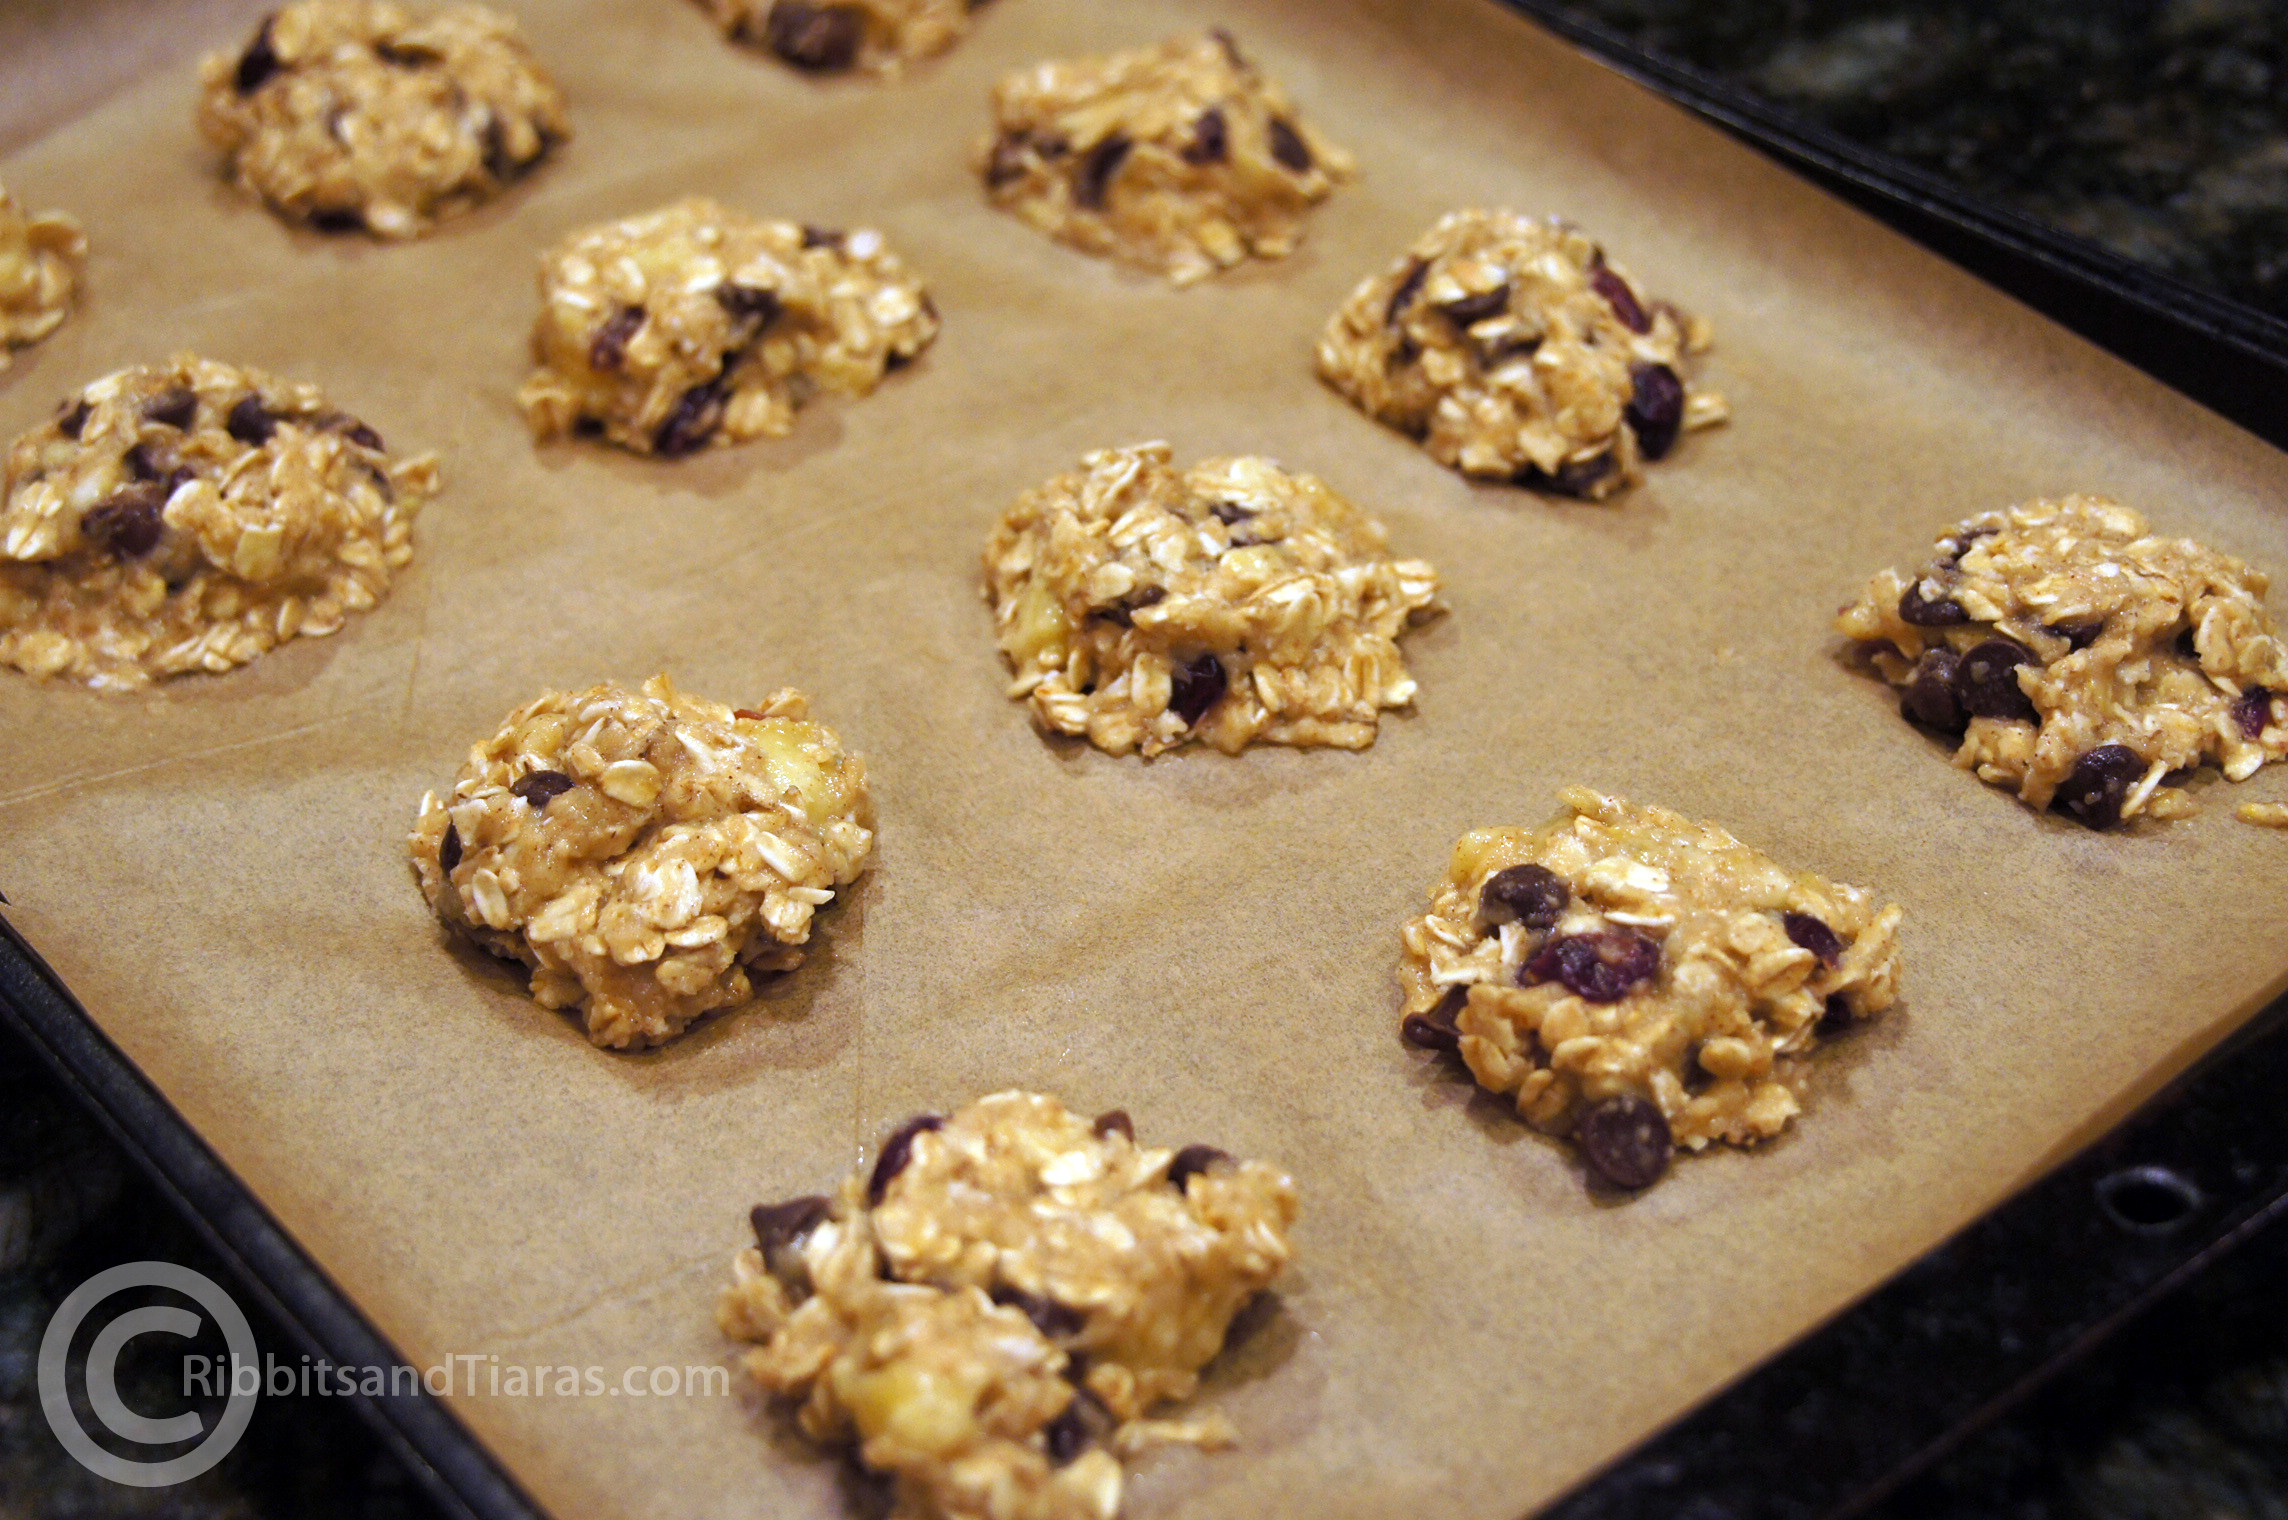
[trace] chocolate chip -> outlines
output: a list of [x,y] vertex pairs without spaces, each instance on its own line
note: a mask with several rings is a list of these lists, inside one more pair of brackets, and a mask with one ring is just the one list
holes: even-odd
[[868,1183],[868,1200],[870,1205],[879,1205],[888,1187],[909,1163],[914,1142],[921,1134],[941,1129],[946,1121],[941,1116],[923,1113],[907,1121],[887,1138]]
[[855,62],[864,38],[865,18],[862,10],[849,5],[813,5],[801,0],[777,0],[766,22],[766,41],[773,51],[795,67],[816,72],[836,72],[848,69]]
[[1210,35],[1217,43],[1233,69],[1245,69],[1249,66],[1230,30],[1219,27],[1210,30]]
[[1093,1121],[1092,1132],[1100,1138],[1116,1133],[1133,1142],[1134,1138],[1133,1123],[1125,1110],[1115,1109],[1101,1114]]
[[2077,761],[2057,792],[2056,803],[2091,829],[2108,829],[2120,822],[2122,805],[2131,786],[2143,777],[2148,763],[2123,744],[2106,744],[2086,752]]
[[166,496],[164,487],[151,481],[118,491],[87,510],[80,519],[81,534],[96,546],[122,560],[140,557],[158,546],[163,530],[162,512]]
[[1228,676],[1221,662],[1213,654],[1203,654],[1172,673],[1168,710],[1174,712],[1189,726],[1195,726],[1227,694]]
[[1553,474],[1530,464],[1521,469],[1515,479],[1521,485],[1542,487],[1563,495],[1584,499],[1592,497],[1597,487],[1618,469],[1617,459],[1610,451],[1582,461],[1567,460]]
[[275,19],[275,15],[265,19],[252,42],[241,55],[234,77],[235,88],[240,95],[250,94],[281,70],[282,62],[272,45],[272,25]]
[[251,447],[259,447],[269,442],[276,432],[276,420],[259,395],[250,393],[234,404],[227,416],[226,429],[231,437]]
[[1855,1021],[1855,1016],[1844,994],[1836,993],[1828,996],[1825,1000],[1822,1014],[1817,1026],[1817,1032],[1823,1036],[1832,1036],[1847,1030]]
[[1149,585],[1134,590],[1117,602],[1094,610],[1092,614],[1123,627],[1133,627],[1133,610],[1158,604],[1165,599],[1167,592],[1163,586]]
[[846,236],[842,231],[805,224],[802,229],[801,245],[805,250],[825,247],[839,250],[844,247]]
[[1085,155],[1074,171],[1073,194],[1075,204],[1085,209],[1102,210],[1110,184],[1131,152],[1133,143],[1125,134],[1114,132],[1103,139]]
[[160,480],[166,472],[158,453],[150,443],[139,442],[126,450],[121,461],[137,480],[147,482]]
[[1051,1462],[1060,1467],[1068,1464],[1113,1431],[1119,1424],[1103,1401],[1084,1385],[1075,1383],[1072,1399],[1061,1413],[1043,1429],[1044,1443]]
[[572,425],[572,432],[575,436],[585,438],[599,438],[605,435],[606,425],[600,417],[582,415],[575,418]]
[[57,419],[57,428],[67,438],[76,440],[81,437],[92,410],[91,405],[84,399],[79,399]]
[[1966,609],[1951,599],[1926,597],[1922,590],[1922,583],[1919,578],[1901,594],[1897,612],[1901,620],[1911,626],[1932,627],[1958,624],[1968,620]]
[[1207,1171],[1218,1164],[1230,1162],[1232,1158],[1224,1151],[1207,1145],[1193,1144],[1178,1151],[1171,1160],[1167,1174],[1168,1183],[1179,1192],[1184,1192],[1190,1177]]
[[2273,694],[2266,686],[2250,686],[2232,705],[2231,714],[2243,737],[2251,741],[2257,741],[2271,720]]
[[2189,626],[2177,632],[2173,646],[2182,657],[2197,664],[2200,658],[2197,646],[2196,630]]
[[723,420],[727,385],[722,377],[689,387],[654,434],[654,449],[661,457],[678,458],[696,452],[705,446]]
[[1045,1338],[1057,1340],[1076,1335],[1087,1326],[1086,1315],[1078,1309],[1007,1284],[996,1284],[988,1295],[996,1305],[1017,1308],[1028,1317]]
[[996,141],[984,172],[987,185],[991,188],[998,188],[1022,176],[1025,172],[1029,139],[1025,133],[1006,133]]
[[1590,272],[1590,284],[1607,302],[1621,322],[1633,332],[1641,334],[1651,331],[1652,323],[1635,293],[1626,281],[1614,271],[1600,262]]
[[196,394],[188,388],[176,387],[145,403],[142,414],[147,420],[180,430],[187,429],[195,418],[197,403]]
[[423,45],[386,41],[374,43],[374,52],[382,61],[394,67],[412,70],[429,67],[443,61],[444,54]]
[[2031,652],[2012,640],[1997,638],[1979,644],[1962,656],[1953,681],[1956,700],[1968,714],[1999,720],[2037,722],[2040,716],[2016,678],[2019,667],[2039,664]]
[[1468,987],[1458,985],[1449,989],[1427,1014],[1408,1014],[1401,1022],[1402,1040],[1418,1048],[1443,1052],[1458,1051],[1460,1040],[1457,1020],[1468,999]]
[[[483,163],[487,172],[496,180],[504,184],[516,178],[538,160],[539,153],[529,160],[519,160],[512,154],[505,126],[498,116],[488,115],[481,133]],[[540,153],[545,153],[548,143],[544,136]]]
[[1200,115],[1195,124],[1192,140],[1180,151],[1185,162],[1198,166],[1225,162],[1229,155],[1228,130],[1225,116],[1220,107],[1211,107]]
[[463,853],[463,845],[455,825],[450,821],[440,844],[439,859],[442,872],[449,876],[461,861]]
[[647,319],[646,309],[639,305],[624,305],[604,321],[591,340],[587,362],[596,370],[608,372],[618,371],[624,362],[627,344],[642,327]]
[[1427,261],[1416,260],[1412,265],[1408,273],[1394,290],[1386,307],[1384,319],[1387,326],[1395,326],[1422,286],[1429,271]]
[[1998,534],[1999,528],[1992,526],[1979,526],[1959,530],[1939,540],[1937,546],[1948,564],[1958,564],[1978,540]]
[[1441,304],[1439,310],[1458,325],[1466,327],[1473,323],[1504,312],[1509,304],[1510,285],[1505,282],[1491,289]]
[[361,211],[355,207],[317,208],[309,214],[310,225],[319,232],[330,234],[345,234],[365,231],[366,223]]
[[553,770],[531,772],[510,785],[509,792],[538,811],[544,811],[554,798],[573,789],[577,783],[570,776]]
[[1315,159],[1307,144],[1293,126],[1282,118],[1272,117],[1267,123],[1270,151],[1276,161],[1296,174],[1308,173],[1314,166]]
[[1479,914],[1492,924],[1515,920],[1533,931],[1550,929],[1561,918],[1572,897],[1568,884],[1545,866],[1529,863],[1506,868],[1487,878],[1480,891]]
[[718,304],[735,320],[756,322],[759,328],[767,328],[780,314],[783,308],[782,301],[774,290],[757,287],[728,283],[717,287],[714,293]]
[[1555,979],[1577,995],[1592,1003],[1619,1002],[1636,986],[1656,976],[1661,963],[1660,945],[1632,928],[1616,927],[1550,938],[1521,970],[1520,983],[1526,986]]
[[1633,394],[1623,413],[1637,438],[1641,455],[1650,460],[1662,459],[1671,451],[1681,430],[1686,392],[1680,378],[1667,365],[1636,365],[1630,370]]
[[1631,1093],[1602,1099],[1585,1107],[1575,1122],[1574,1137],[1588,1165],[1599,1177],[1616,1187],[1633,1190],[1644,1188],[1659,1180],[1668,1167],[1674,1147],[1673,1133],[1662,1111],[1648,1099]]
[[1845,947],[1843,942],[1830,926],[1816,916],[1788,910],[1782,915],[1785,932],[1794,944],[1812,953],[1824,964],[1831,967],[1839,964]]
[[2046,631],[2064,639],[2072,650],[2078,651],[2087,648],[2101,636],[2105,627],[2105,619],[2101,618],[2093,621],[2078,623],[2063,623],[2046,625]]
[[344,418],[345,426],[340,426],[341,434],[351,442],[368,449],[379,452],[385,449],[383,440],[376,430],[356,418]]
[[757,1206],[750,1212],[751,1225],[766,1266],[773,1276],[789,1286],[807,1285],[808,1273],[798,1254],[802,1240],[831,1217],[831,1202],[823,1196],[809,1195],[774,1204]]
[[1953,687],[1960,659],[1951,648],[1940,646],[1925,651],[1918,661],[1902,694],[1901,714],[1911,721],[1949,733],[1959,734],[1967,727],[1968,717],[1956,699]]

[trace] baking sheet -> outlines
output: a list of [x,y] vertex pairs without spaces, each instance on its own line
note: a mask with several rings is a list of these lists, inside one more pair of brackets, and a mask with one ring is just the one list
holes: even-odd
[[[1132,1113],[1146,1142],[1205,1141],[1287,1163],[1304,1189],[1299,1262],[1272,1315],[1209,1379],[1241,1449],[1156,1454],[1136,1472],[1131,1515],[1509,1516],[1534,1506],[1870,1286],[2125,1111],[2288,981],[2288,850],[2229,806],[2288,795],[2281,776],[2203,788],[2204,816],[2142,837],[2095,837],[1975,785],[1838,657],[1830,614],[1876,566],[1918,558],[1944,522],[2033,493],[2102,490],[2260,564],[2288,565],[2283,458],[1481,0],[995,5],[960,49],[897,86],[815,82],[719,43],[696,8],[659,0],[523,0],[528,35],[571,94],[578,135],[563,158],[506,200],[406,249],[293,234],[219,184],[191,127],[192,53],[0,163],[19,199],[80,213],[95,245],[90,305],[0,381],[0,433],[32,426],[73,384],[184,345],[320,383],[399,447],[439,449],[446,477],[397,592],[339,635],[128,701],[1,681],[0,880],[20,925],[106,1029],[409,1359],[636,1368],[730,1365],[711,1307],[751,1203],[825,1188],[902,1117],[1017,1084]],[[1592,1199],[1564,1155],[1395,1040],[1395,940],[1467,827],[1542,818],[1573,779],[1718,819],[1782,859],[1881,889],[1906,905],[1907,1002],[1825,1060],[1800,1127],[1759,1154],[1703,1157],[1633,1201]],[[598,1053],[505,970],[443,938],[410,882],[401,842],[419,794],[532,693],[665,669],[700,694],[744,702],[790,682],[871,762],[881,853],[801,971],[744,1011],[649,1056]],[[1181,455],[1260,451],[1324,476],[1444,572],[1451,614],[1406,641],[1422,699],[1365,753],[1188,754],[1148,765],[1042,741],[1005,697],[975,559],[998,509],[1090,447],[1155,435]],[[936,347],[867,402],[812,407],[790,437],[665,466],[579,445],[534,450],[515,411],[538,251],[568,229],[694,191],[811,222],[877,225],[931,283],[948,325]],[[1441,211],[1472,202],[1564,212],[1592,229],[1649,289],[1709,315],[1719,341],[1705,374],[1737,412],[1610,507],[1464,483],[1318,385],[1309,350],[1327,311]],[[984,204],[964,165],[993,78],[1028,61],[1225,23],[1362,163],[1293,258],[1181,293],[1065,251]],[[733,1397],[453,1395],[450,1405],[547,1507],[580,1516],[841,1515],[837,1465],[793,1440],[742,1386]]]

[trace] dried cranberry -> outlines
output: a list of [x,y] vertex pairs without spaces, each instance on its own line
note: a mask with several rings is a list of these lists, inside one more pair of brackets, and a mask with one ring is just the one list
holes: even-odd
[[195,417],[197,404],[196,394],[188,388],[176,387],[145,403],[142,414],[146,419],[179,430],[188,428]]
[[1916,665],[1902,694],[1901,713],[1910,720],[1945,732],[1959,734],[1967,727],[1968,715],[1963,712],[1955,696],[1954,683],[1960,659],[1951,648],[1940,646],[1925,651]]
[[1227,121],[1220,107],[1211,107],[1196,120],[1192,141],[1181,151],[1186,162],[1197,166],[1224,163],[1229,157]]
[[1085,209],[1100,210],[1104,207],[1109,187],[1132,150],[1132,141],[1125,134],[1114,132],[1103,139],[1084,156],[1074,171],[1073,194],[1075,204]]
[[1408,273],[1394,290],[1387,304],[1384,316],[1385,324],[1395,326],[1406,309],[1421,289],[1429,271],[1429,264],[1418,259],[1412,264]]
[[79,520],[84,538],[121,560],[144,556],[159,544],[163,530],[164,487],[153,482],[122,489],[87,510]]
[[2257,741],[2271,720],[2273,694],[2268,688],[2258,685],[2249,687],[2232,706],[2231,713],[2243,737],[2251,741]]
[[1087,1326],[1086,1315],[1081,1311],[1050,1298],[1033,1294],[1009,1284],[996,1284],[988,1295],[996,1305],[1017,1308],[1027,1316],[1044,1337],[1057,1340],[1076,1335]]
[[791,65],[813,72],[840,72],[854,65],[864,38],[865,12],[850,5],[813,5],[801,0],[777,0],[766,21],[766,40],[771,49]]
[[887,1138],[868,1184],[869,1205],[879,1205],[888,1187],[910,1162],[913,1144],[920,1134],[941,1129],[946,1121],[941,1116],[923,1113],[907,1121]]
[[1929,598],[1924,595],[1919,578],[1901,594],[1898,609],[1900,619],[1911,626],[1932,627],[1958,624],[1968,620],[1967,612],[1958,602],[1947,598]]
[[2092,829],[2107,829],[2121,822],[2121,809],[2130,787],[2144,776],[2148,763],[2125,745],[2109,744],[2096,747],[2081,756],[2058,789],[2055,803]]
[[256,36],[240,57],[234,76],[235,89],[241,96],[251,93],[282,69],[282,61],[274,49],[272,39],[273,16],[265,19]]
[[1092,1133],[1101,1138],[1116,1133],[1133,1142],[1134,1132],[1132,1120],[1125,1110],[1115,1108],[1100,1115],[1092,1122]]
[[552,770],[531,772],[513,783],[509,789],[512,794],[528,804],[536,811],[544,811],[554,798],[573,789],[576,784],[571,776]]
[[1274,159],[1284,167],[1297,174],[1307,173],[1314,167],[1315,159],[1306,142],[1290,123],[1278,117],[1271,117],[1267,124],[1270,150]]
[[1168,710],[1174,712],[1189,726],[1195,726],[1225,695],[1228,689],[1228,673],[1214,654],[1203,654],[1172,673]]
[[736,320],[743,322],[751,320],[766,328],[777,319],[783,308],[781,299],[774,290],[757,287],[729,283],[716,287],[715,298],[719,305]]
[[1963,709],[1971,715],[2006,721],[2037,722],[2040,714],[2017,680],[2017,672],[2020,667],[2039,664],[2031,651],[2013,641],[1999,638],[1982,642],[1962,656],[1954,677],[1955,697]]
[[603,323],[591,341],[588,357],[590,367],[605,372],[617,371],[624,362],[627,344],[643,326],[647,318],[646,308],[639,305],[624,305]]
[[441,841],[439,855],[441,870],[449,877],[463,858],[463,845],[456,826],[450,822]]
[[1229,1163],[1232,1158],[1222,1150],[1202,1144],[1193,1144],[1180,1149],[1171,1160],[1167,1174],[1168,1183],[1179,1192],[1184,1192],[1189,1179],[1194,1175],[1206,1172],[1220,1164]]
[[1439,310],[1458,325],[1466,327],[1474,323],[1504,312],[1508,307],[1511,286],[1505,282],[1492,289],[1459,298],[1440,305]]
[[1790,940],[1799,947],[1811,952],[1824,964],[1831,967],[1839,964],[1845,947],[1843,942],[1830,926],[1816,916],[1793,911],[1783,912],[1783,926]]
[[1682,428],[1685,394],[1683,383],[1673,370],[1664,365],[1638,365],[1631,368],[1633,394],[1623,414],[1637,438],[1642,455],[1656,461],[1671,451]]
[[1554,979],[1585,1000],[1601,1003],[1619,1002],[1635,987],[1657,975],[1661,959],[1660,944],[1633,929],[1619,926],[1549,939],[1523,968],[1520,980],[1527,985]]
[[226,418],[226,431],[236,440],[251,447],[259,447],[269,442],[276,432],[276,420],[259,395],[250,393],[235,403]]
[[1514,919],[1531,930],[1545,930],[1555,926],[1571,899],[1570,885],[1547,868],[1537,864],[1524,864],[1500,870],[1486,880],[1480,890],[1479,914],[1490,922],[1499,923]]
[[1646,1097],[1627,1093],[1600,1100],[1586,1106],[1575,1121],[1574,1138],[1590,1168],[1605,1181],[1617,1187],[1636,1191],[1657,1181],[1666,1172],[1674,1147],[1673,1133],[1662,1111]]
[[725,411],[726,379],[719,378],[690,387],[659,426],[654,437],[654,450],[663,457],[678,458],[696,452],[705,446],[722,422]]
[[1605,299],[1624,326],[1636,333],[1642,334],[1651,331],[1652,322],[1634,291],[1621,276],[1600,262],[1591,271],[1590,284]]

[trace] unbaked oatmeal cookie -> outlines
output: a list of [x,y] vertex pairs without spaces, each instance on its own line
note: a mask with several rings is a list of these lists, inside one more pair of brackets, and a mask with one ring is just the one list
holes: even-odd
[[939,315],[924,288],[872,229],[842,231],[742,216],[704,198],[688,198],[657,211],[575,232],[547,254],[540,274],[543,308],[533,337],[537,367],[518,398],[534,430],[543,439],[568,433],[603,437],[633,451],[674,458],[706,448],[790,431],[797,407],[820,389],[859,397],[872,392],[887,371],[909,363],[937,336]]
[[373,429],[331,405],[317,389],[187,354],[165,365],[125,370],[97,381],[66,401],[56,418],[17,439],[7,456],[0,510],[0,665],[120,691],[191,671],[225,672],[294,637],[331,634],[386,595],[395,572],[411,559],[413,519],[437,485],[434,455],[394,461]]
[[1490,827],[1463,836],[1425,914],[1404,929],[1402,1038],[1421,1048],[1457,1053],[1483,1088],[1511,1098],[1529,1124],[1571,1137],[1592,1173],[1614,1186],[1639,1189],[1659,1179],[1678,1145],[1697,1152],[1715,1140],[1743,1146],[1778,1134],[1798,1110],[1802,1062],[1828,1033],[1886,1011],[1897,998],[1899,910],[1862,890],[1784,867],[1717,827],[1573,786],[1563,792],[1564,811],[1538,828]]
[[1306,212],[1353,172],[1353,159],[1307,126],[1282,88],[1245,58],[1228,33],[1216,30],[1114,55],[1043,63],[1003,79],[993,91],[994,133],[979,146],[976,162],[991,200],[1047,234],[1091,254],[1114,257],[1189,284],[1250,257],[1283,258],[1302,237]]
[[1643,461],[1666,457],[1682,432],[1719,423],[1730,414],[1722,396],[1687,384],[1685,358],[1710,346],[1708,325],[1666,302],[1653,300],[1584,233],[1559,219],[1534,220],[1509,211],[1465,210],[1446,215],[1383,273],[1361,283],[1329,322],[1316,349],[1319,375],[1367,414],[1418,439],[1433,458],[1469,476],[1509,480],[1593,500],[1641,480]]
[[2032,808],[2055,807],[2094,829],[2141,817],[2168,819],[2196,811],[2192,798],[2163,779],[2211,760],[2234,782],[2288,755],[2288,656],[2264,605],[2267,575],[2189,539],[2156,537],[2141,515],[2102,497],[2075,495],[1970,518],[1940,537],[1934,557],[1913,575],[1885,569],[1838,615],[1839,630],[1866,645],[1876,670],[1902,693],[1902,717],[1960,740],[1953,762],[1993,784],[2011,787]]
[[788,63],[807,72],[835,74],[859,71],[892,76],[908,65],[947,50],[969,30],[971,14],[988,0],[699,0],[731,40],[767,49]]
[[0,186],[0,372],[9,368],[11,351],[39,341],[60,325],[72,306],[79,287],[86,250],[85,236],[76,220],[59,211],[30,216]]
[[758,1207],[751,1217],[758,1244],[739,1252],[717,1316],[725,1335],[754,1345],[746,1365],[768,1394],[798,1404],[798,1424],[814,1441],[853,1444],[862,1464],[895,1480],[897,1516],[917,1520],[1111,1520],[1121,1506],[1122,1458],[1156,1442],[1224,1443],[1230,1436],[1222,1419],[1150,1420],[1155,1405],[1191,1396],[1239,1310],[1283,1272],[1297,1203],[1292,1180],[1275,1167],[1195,1144],[1172,1150],[1139,1144],[1124,1111],[1083,1120],[1049,1097],[1011,1091],[983,1098],[948,1118],[920,1115],[889,1135],[872,1169],[851,1174],[836,1193]]
[[1439,582],[1430,564],[1390,558],[1384,528],[1317,480],[1258,457],[1212,459],[1178,471],[1167,443],[1154,442],[1090,453],[1079,468],[1026,493],[1003,515],[987,546],[983,569],[1001,646],[1014,672],[1009,695],[1029,701],[1036,721],[1051,733],[1084,737],[1108,753],[1155,755],[1196,739],[1233,755],[1252,742],[1359,749],[1373,743],[1381,709],[1408,705],[1416,692],[1395,640],[1411,623],[1432,614]]
[[203,62],[199,125],[204,136],[228,155],[229,175],[281,214],[327,232],[367,231],[390,240],[418,237],[438,222],[489,200],[538,165],[570,132],[561,92],[528,52],[512,19],[482,6],[463,3],[428,12],[382,0],[295,0],[268,18],[242,53],[212,55]]
[[579,1010],[597,1046],[627,1048],[663,1044],[703,1015],[750,1000],[753,974],[788,971],[801,963],[815,913],[863,872],[873,845],[873,812],[862,759],[846,753],[831,728],[807,720],[807,697],[787,688],[753,709],[736,709],[684,695],[660,675],[635,692],[606,683],[577,693],[549,692],[509,715],[499,733],[472,749],[447,797],[424,795],[409,845],[420,888],[442,920],[490,952],[530,967],[532,995],[546,1008]]

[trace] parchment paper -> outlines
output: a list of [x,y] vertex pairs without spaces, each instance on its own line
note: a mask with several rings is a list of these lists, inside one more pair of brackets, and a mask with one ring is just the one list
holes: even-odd
[[[190,125],[195,49],[243,35],[212,6],[159,72],[5,160],[0,176],[28,204],[77,210],[93,238],[92,303],[0,383],[0,432],[31,427],[74,384],[184,346],[319,382],[399,447],[441,450],[446,483],[397,592],[337,635],[127,701],[0,680],[0,826],[16,920],[113,1036],[409,1359],[635,1367],[731,1364],[711,1307],[752,1203],[826,1188],[897,1120],[1012,1085],[1133,1112],[1141,1137],[1280,1159],[1301,1179],[1300,1262],[1274,1315],[1211,1380],[1242,1448],[1143,1463],[1134,1516],[1509,1517],[1536,1505],[1883,1278],[2109,1122],[2263,1002],[2288,970],[2288,840],[2233,821],[2231,802],[2288,796],[2288,776],[2204,786],[2201,818],[2134,837],[2096,837],[1975,784],[1838,657],[1831,613],[1878,566],[1918,559],[1943,523],[2038,492],[2105,491],[2256,563],[2288,568],[2284,458],[1480,0],[995,5],[959,50],[900,84],[818,83],[720,43],[697,8],[667,0],[520,0],[530,39],[570,92],[578,135],[561,161],[500,204],[410,248],[293,234],[219,183]],[[1758,1154],[1700,1158],[1634,1201],[1595,1202],[1567,1158],[1395,1039],[1395,939],[1467,827],[1542,818],[1574,779],[1717,819],[1771,853],[1902,901],[1908,1000],[1892,1019],[1834,1050],[1797,1130]],[[796,683],[873,767],[881,855],[806,967],[753,1008],[641,1058],[597,1052],[502,969],[442,938],[411,882],[401,843],[416,803],[507,710],[543,689],[668,670],[693,691],[738,702]],[[1367,753],[1190,754],[1151,765],[1044,742],[1005,696],[975,559],[1002,505],[1091,447],[1155,435],[1182,455],[1259,450],[1325,477],[1444,571],[1451,614],[1406,642],[1422,697]],[[534,449],[516,413],[538,252],[567,229],[694,191],[819,223],[877,225],[931,282],[948,324],[927,358],[863,403],[809,409],[792,437],[665,466],[582,445]],[[1647,284],[1714,319],[1711,380],[1737,411],[1609,507],[1466,484],[1320,387],[1309,354],[1326,313],[1442,210],[1477,202],[1567,213]],[[965,165],[992,79],[1031,60],[1226,23],[1362,164],[1291,259],[1180,293],[1067,251],[986,206]],[[836,1466],[785,1435],[742,1387],[736,1397],[453,1397],[452,1408],[562,1516],[838,1515]]]

